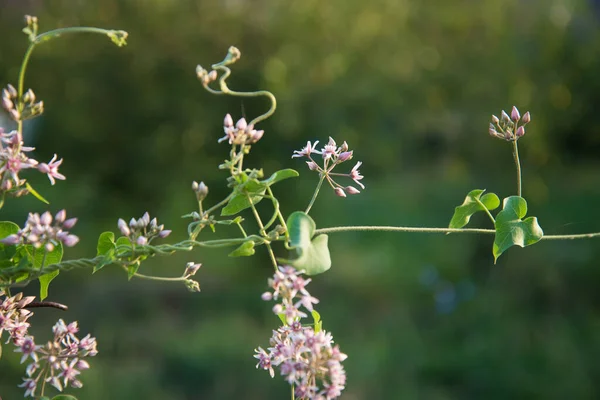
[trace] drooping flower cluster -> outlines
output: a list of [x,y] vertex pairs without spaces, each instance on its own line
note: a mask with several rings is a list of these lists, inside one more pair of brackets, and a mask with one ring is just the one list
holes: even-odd
[[118,227],[122,235],[128,237],[132,243],[139,245],[145,245],[150,243],[155,238],[166,238],[171,232],[171,230],[165,230],[163,225],[158,225],[156,217],[151,220],[148,211],[142,217],[136,220],[133,217],[128,224],[122,219],[118,219]]
[[5,296],[3,300],[0,304],[0,343],[2,339],[3,332],[6,331],[9,336],[9,341],[20,347],[27,337],[28,329],[31,325],[26,321],[34,314],[30,311],[23,308],[33,301],[34,297],[30,296],[26,297],[21,293],[11,297],[6,296],[2,290],[0,290],[0,296]]
[[231,144],[238,145],[253,144],[260,140],[264,134],[264,130],[256,130],[252,124],[248,124],[244,118],[239,119],[234,126],[233,120],[230,114],[227,114],[224,120],[224,128],[225,136],[219,139],[218,142],[220,143],[227,140]]
[[76,388],[82,387],[82,382],[77,378],[80,373],[90,367],[85,358],[94,356],[98,353],[96,339],[88,334],[80,340],[76,335],[79,330],[77,322],[66,324],[61,318],[53,327],[54,338],[44,346],[35,345],[33,337],[28,336],[15,351],[23,353],[21,364],[30,357],[31,361],[26,368],[26,376],[23,383],[19,386],[25,388],[25,397],[29,396],[34,397],[37,387],[44,381],[49,383],[59,391],[61,391],[69,386]]
[[6,133],[0,127],[0,194],[10,194],[15,197],[18,197],[29,193],[29,189],[25,188],[26,180],[19,176],[22,170],[34,168],[47,175],[53,186],[56,179],[63,180],[67,178],[57,171],[63,160],[57,160],[56,153],[49,163],[40,163],[36,160],[29,157],[26,153],[34,150],[34,148],[25,146],[21,136],[17,131],[13,131]]
[[317,299],[311,296],[305,287],[312,280],[303,278],[292,266],[279,267],[279,269],[268,283],[274,291],[262,294],[263,300],[280,300],[273,308],[273,312],[287,323],[274,331],[266,351],[260,347],[255,350],[258,361],[257,367],[268,371],[273,378],[275,373],[274,367],[277,367],[288,383],[294,386],[296,399],[334,399],[340,396],[345,387],[346,377],[345,371],[341,363],[348,357],[340,351],[338,345],[333,345],[333,338],[331,334],[320,329],[320,323],[313,326],[303,326],[301,320],[308,315],[299,309],[302,308],[312,313],[314,304],[318,303]]
[[[305,147],[298,151],[294,151],[292,158],[299,157],[308,157],[307,164],[310,170],[318,171],[321,176],[325,178],[338,196],[346,198],[346,194],[357,194],[361,192],[353,186],[344,186],[336,182],[332,176],[341,176],[350,178],[359,186],[363,189],[366,187],[360,182],[363,178],[358,169],[362,165],[362,161],[357,163],[348,174],[334,173],[331,171],[338,165],[353,158],[353,151],[349,151],[347,143],[344,141],[342,145],[338,147],[334,139],[330,137],[328,143],[320,151],[316,148],[318,141],[312,143],[309,141]],[[318,154],[322,156],[323,160],[323,166],[318,165],[310,154]]]
[[44,247],[46,251],[52,251],[58,243],[62,243],[68,247],[73,247],[79,242],[79,238],[75,235],[69,233],[68,230],[74,227],[77,221],[77,218],[66,219],[66,210],[61,210],[54,216],[54,221],[50,212],[46,212],[41,215],[34,213],[30,213],[23,229],[19,230],[16,234],[12,234],[0,241],[1,243],[13,245],[24,244],[30,244],[37,248]]
[[200,65],[199,64],[196,68],[196,73],[198,78],[204,86],[206,86],[217,79],[217,71],[213,70],[209,72]]
[[521,118],[521,116],[517,108],[513,106],[510,116],[503,110],[500,118],[494,115],[492,117],[492,121],[489,125],[489,134],[494,137],[508,141],[516,141],[525,134],[525,126],[530,122],[531,118],[530,113],[526,112]]

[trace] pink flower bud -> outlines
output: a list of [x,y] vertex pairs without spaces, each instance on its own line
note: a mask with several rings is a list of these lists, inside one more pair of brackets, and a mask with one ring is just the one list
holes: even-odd
[[50,213],[51,212],[45,211],[41,216],[41,221],[40,219],[41,224],[46,225],[50,225],[52,221],[52,217]]
[[62,209],[64,210],[60,210],[55,216],[55,218],[56,222],[61,223],[65,221],[66,217],[66,210]]
[[136,242],[137,244],[142,246],[147,244],[148,243],[148,239],[144,236],[141,236],[137,238]]
[[313,171],[316,170],[318,170],[318,166],[315,162],[311,161],[307,161],[308,168]]
[[161,230],[158,235],[160,239],[161,238],[165,238],[171,234],[172,230]]
[[21,239],[18,235],[14,234],[12,234],[1,240],[0,239],[0,243],[6,244],[9,245],[16,245],[20,243]]
[[224,127],[231,128],[229,127],[233,127],[233,122],[232,118],[230,114],[227,114],[224,119]]
[[131,231],[127,225],[127,224],[123,219],[119,219],[118,222],[118,227],[120,231],[123,236],[129,236],[131,232]]
[[79,241],[79,238],[75,235],[67,235],[63,240],[64,245],[68,247],[72,247],[76,245]]
[[246,118],[242,118],[237,121],[236,126],[237,129],[243,131],[247,128],[247,123],[245,119]]
[[343,162],[349,160],[353,157],[353,151],[345,151],[340,154],[338,158],[338,162]]
[[55,246],[51,242],[47,242],[44,247],[47,252],[52,252],[54,250]]
[[213,70],[208,74],[208,77],[209,81],[213,81],[217,79],[217,71]]
[[494,115],[492,115],[492,122],[497,125],[500,122],[498,117]]
[[519,121],[520,117],[520,114],[518,110],[515,106],[513,106],[511,112],[511,119],[516,122]]
[[359,190],[354,187],[350,186],[346,186],[348,187],[345,187],[345,192],[352,195],[355,194],[359,194],[360,192]]
[[503,110],[501,114],[501,121],[506,122],[510,121],[510,118],[507,113]]
[[76,223],[78,219],[76,218],[71,218],[67,220],[63,223],[63,228],[69,230],[67,229],[71,229]]
[[272,300],[273,296],[271,292],[265,292],[261,295],[261,299],[265,301],[269,301]]
[[337,196],[342,197],[346,197],[346,195],[343,189],[338,187],[334,191]]
[[184,276],[187,277],[195,275],[197,271],[198,271],[202,264],[200,263],[188,262],[185,269]]
[[516,136],[518,137],[522,137],[525,133],[525,130],[523,126],[519,126],[516,132]]
[[490,122],[489,129],[489,134],[492,136],[497,136],[497,132],[493,124],[491,123]]
[[524,125],[525,124],[529,123],[531,119],[530,114],[531,113],[527,112],[523,115],[522,121]]

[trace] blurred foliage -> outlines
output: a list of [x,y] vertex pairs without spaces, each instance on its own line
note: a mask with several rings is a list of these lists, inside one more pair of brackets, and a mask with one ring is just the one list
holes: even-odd
[[[533,118],[521,143],[525,199],[547,234],[592,232],[600,230],[600,122],[596,111],[600,105],[599,2],[578,0],[328,0],[218,0],[104,0],[99,2],[0,0],[0,83],[14,83],[27,42],[21,31],[23,14],[38,15],[42,30],[78,24],[128,30],[128,46],[119,50],[110,41],[94,35],[72,36],[40,45],[33,56],[26,82],[46,104],[46,114],[25,126],[29,142],[37,147],[36,159],[50,159],[55,152],[66,159],[61,170],[69,179],[52,188],[41,179],[33,183],[51,203],[52,212],[64,208],[81,219],[75,231],[83,240],[66,258],[93,255],[98,233],[116,227],[117,218],[140,217],[146,210],[173,229],[175,238],[185,237],[185,221],[178,217],[196,208],[190,182],[203,179],[211,189],[209,200],[225,195],[224,174],[216,169],[229,149],[218,143],[224,114],[255,116],[268,106],[264,101],[210,96],[195,78],[195,66],[220,61],[231,44],[241,49],[242,57],[229,81],[233,89],[270,89],[278,98],[278,113],[260,127],[267,132],[248,160],[269,173],[281,167],[305,168],[289,157],[308,140],[346,139],[363,165],[365,192],[343,200],[324,190],[311,214],[319,227],[347,224],[447,226],[454,209],[472,188],[487,189],[505,197],[514,193],[514,172],[509,145],[486,134],[490,115],[515,104]],[[325,326],[347,354],[348,381],[343,399],[584,399],[600,397],[600,247],[597,241],[543,242],[526,249],[512,248],[493,266],[491,236],[347,233],[330,235],[333,267],[311,283]],[[81,329],[98,337],[100,352],[83,375],[84,388],[75,393],[80,399],[251,399],[286,398],[287,384],[254,369],[253,348],[266,343],[278,320],[260,298],[272,269],[263,251],[249,259],[228,259],[224,251],[202,251],[149,261],[142,269],[156,274],[179,275],[188,261],[202,262],[200,294],[187,293],[182,287],[127,280],[122,272],[107,267],[92,277],[89,270],[63,274],[52,285],[49,299],[69,304],[70,311],[38,310],[33,320],[39,341],[48,335],[55,319],[79,320]],[[277,187],[285,215],[306,206],[317,178],[304,169],[301,177]],[[5,400],[22,397],[16,386],[24,372],[16,356],[6,351],[0,363],[0,394]],[[6,204],[2,218],[23,222],[28,211],[43,211],[45,205],[30,199]],[[474,226],[487,226],[485,215],[475,215]]]

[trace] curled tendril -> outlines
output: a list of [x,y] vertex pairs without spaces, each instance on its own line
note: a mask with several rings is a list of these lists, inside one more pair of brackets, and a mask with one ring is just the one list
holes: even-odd
[[213,94],[219,95],[224,94],[239,97],[254,97],[265,96],[270,100],[271,105],[268,111],[260,115],[252,120],[248,125],[255,125],[259,122],[263,121],[270,117],[275,111],[277,105],[275,96],[270,91],[262,90],[251,92],[242,92],[231,90],[228,86],[226,81],[231,74],[231,70],[228,66],[233,64],[239,60],[241,56],[241,52],[235,47],[231,45],[226,56],[222,61],[211,66],[214,71],[222,71],[222,75],[218,78],[220,90],[216,90],[209,87],[210,82],[217,79],[213,72],[212,75],[199,65],[197,68],[197,73],[202,82],[205,89]]

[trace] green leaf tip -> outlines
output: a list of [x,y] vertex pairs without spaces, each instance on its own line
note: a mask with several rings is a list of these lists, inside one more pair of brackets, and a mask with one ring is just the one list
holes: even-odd
[[543,236],[543,231],[538,222],[536,217],[529,217],[523,220],[522,219],[527,213],[527,203],[524,198],[517,196],[511,196],[503,200],[503,209],[498,213],[495,224],[496,232],[493,246],[494,264],[502,253],[512,246],[516,245],[522,247],[528,246],[538,242]]
[[279,261],[290,265],[299,270],[303,270],[308,275],[314,275],[322,273],[330,269],[331,265],[331,259],[328,247],[328,236],[324,234],[319,235],[313,238],[314,233],[316,229],[316,225],[310,216],[303,212],[298,211],[291,214],[288,218],[287,223],[292,251],[297,257],[293,259],[280,259]]
[[488,193],[482,196],[486,189],[476,189],[468,193],[463,203],[455,208],[455,211],[449,224],[449,228],[456,229],[460,229],[468,224],[472,215],[479,211],[486,211],[477,200],[479,200],[488,210],[493,210],[499,207],[500,201],[497,195],[493,193]]
[[245,242],[229,254],[230,255],[227,256],[232,257],[251,256],[255,254],[255,250],[254,247],[255,245],[253,241],[247,241],[249,242]]

